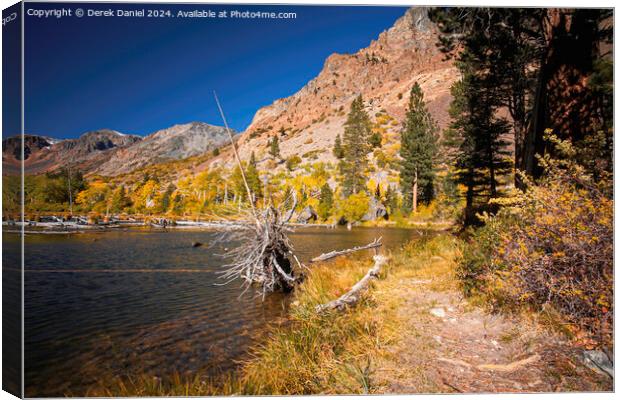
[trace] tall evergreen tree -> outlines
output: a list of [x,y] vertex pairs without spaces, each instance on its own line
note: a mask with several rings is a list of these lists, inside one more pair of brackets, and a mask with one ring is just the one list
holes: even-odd
[[333,192],[328,183],[325,183],[321,188],[319,204],[317,210],[318,215],[320,216],[322,220],[326,220],[331,215],[333,206]]
[[287,185],[284,190],[281,199],[284,209],[288,210],[292,207],[293,203],[293,191],[292,187]]
[[[262,187],[256,161],[254,152],[252,152],[248,163],[242,162],[247,182],[253,198],[251,200],[255,202],[257,198],[262,197]],[[238,165],[236,166],[231,175],[231,179],[235,196],[234,197],[239,200],[248,199],[247,192],[241,171]]]
[[466,201],[465,216],[465,224],[471,224],[477,222],[476,213],[480,207],[485,206],[490,198],[498,197],[499,178],[509,172],[512,165],[508,157],[507,143],[504,138],[508,131],[508,123],[502,118],[498,118],[493,110],[496,105],[492,92],[483,90],[478,87],[479,83],[472,74],[468,73],[467,66],[461,64],[463,75],[462,80],[455,83],[451,89],[453,100],[448,111],[452,121],[449,127],[445,132],[443,144],[448,155],[448,163],[456,169],[455,180],[466,187],[465,196]]
[[170,208],[172,201],[172,196],[176,188],[174,184],[170,183],[166,189],[166,190],[162,195],[161,199],[161,203],[159,204],[160,210],[161,212],[166,213]]
[[343,176],[343,194],[348,197],[350,195],[364,190],[366,178],[365,173],[368,167],[368,163],[367,154],[370,150],[368,139],[370,134],[370,120],[368,115],[364,109],[363,97],[360,95],[352,102],[350,111],[345,126],[343,138],[343,158],[340,164],[341,172]]
[[109,211],[113,213],[117,213],[122,212],[125,208],[129,206],[131,202],[127,196],[125,187],[123,185],[119,185],[112,193],[110,200],[109,207]]
[[279,142],[278,135],[274,136],[270,142],[269,147],[269,154],[274,158],[280,158],[280,153]]
[[333,154],[337,159],[341,159],[344,158],[344,152],[340,135],[337,135],[334,145],[333,150]]
[[373,148],[380,148],[382,144],[382,137],[380,133],[378,132],[374,132],[370,135],[369,140],[369,145]]
[[412,211],[416,213],[418,201],[429,202],[434,198],[433,182],[435,177],[434,164],[437,151],[437,140],[436,136],[437,126],[426,106],[421,88],[416,81],[411,90],[409,104],[403,130],[401,134],[401,148],[400,153],[402,160],[400,173],[401,189],[403,196],[403,207],[406,212]]

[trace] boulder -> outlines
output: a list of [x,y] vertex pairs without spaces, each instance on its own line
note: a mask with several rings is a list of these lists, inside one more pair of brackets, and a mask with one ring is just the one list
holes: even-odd
[[445,310],[441,307],[436,307],[438,308],[434,308],[430,309],[430,314],[431,314],[439,318],[444,318],[446,315]]
[[388,220],[388,213],[386,208],[379,200],[374,197],[372,197],[369,202],[368,212],[363,216],[362,221],[373,221],[382,218]]
[[297,222],[300,223],[304,224],[318,220],[318,215],[314,209],[310,206],[306,206],[299,214],[297,217]]
[[614,369],[613,360],[609,357],[607,353],[601,350],[591,350],[589,351],[584,351],[583,358],[584,364],[593,370],[600,373],[604,373],[608,375],[613,379],[614,377]]

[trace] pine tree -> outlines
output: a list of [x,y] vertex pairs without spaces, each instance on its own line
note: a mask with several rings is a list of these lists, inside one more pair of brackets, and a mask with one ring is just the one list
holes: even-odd
[[162,195],[160,205],[160,211],[164,213],[166,213],[170,208],[172,201],[172,196],[176,188],[174,184],[170,183],[167,188],[165,192]]
[[277,135],[272,138],[272,139],[269,144],[269,153],[274,159],[276,158],[280,158],[280,155],[279,140]]
[[[611,18],[613,11],[604,9],[536,8],[469,8],[466,14],[459,8],[438,8],[429,10],[429,16],[437,25],[441,33],[440,40],[442,50],[458,64],[467,66],[474,80],[472,99],[483,97],[483,92],[492,93],[494,111],[501,109],[510,115],[514,146],[514,163],[516,168],[537,179],[543,171],[536,158],[553,151],[553,147],[545,138],[545,130],[552,129],[557,136],[577,144],[605,127],[613,118],[605,104],[608,97],[594,86],[585,83],[597,79],[597,66],[602,61],[611,59],[611,53],[602,50],[613,43],[613,24],[604,23]],[[523,188],[519,173],[515,175],[515,184]]]
[[379,183],[378,182],[375,189],[375,193],[374,196],[377,200],[381,201],[381,188]]
[[368,141],[370,133],[370,120],[368,115],[365,111],[362,97],[361,95],[352,102],[350,111],[345,126],[343,141],[343,159],[341,160],[340,169],[343,176],[343,194],[347,197],[352,194],[365,190],[365,173],[368,167],[367,153],[371,150]]
[[411,90],[409,103],[404,128],[401,134],[401,147],[400,154],[403,160],[401,164],[400,176],[401,184],[401,191],[403,195],[403,207],[406,212],[412,211],[416,213],[418,201],[430,202],[434,196],[433,182],[435,177],[434,164],[437,151],[436,124],[426,107],[421,89],[416,81]]
[[284,190],[281,201],[282,201],[284,209],[288,210],[292,207],[293,203],[293,189],[289,186],[287,185]]
[[341,159],[344,158],[344,152],[342,146],[341,138],[340,135],[337,135],[334,145],[333,150],[333,154],[337,159]]
[[317,210],[318,215],[320,216],[322,220],[327,220],[332,213],[333,203],[333,192],[328,183],[325,183],[321,188],[320,199],[319,204]]
[[453,100],[449,109],[452,122],[445,135],[444,145],[450,158],[448,162],[456,169],[455,180],[466,187],[465,197],[466,201],[465,216],[465,224],[477,223],[476,213],[479,209],[487,204],[489,199],[498,196],[499,178],[507,173],[512,165],[508,157],[510,153],[506,149],[508,144],[503,138],[507,134],[509,126],[504,119],[496,117],[496,103],[494,99],[494,93],[479,87],[480,83],[473,75],[469,73],[466,65],[461,65],[463,76],[462,80],[455,83],[451,89]]
[[[252,152],[248,163],[242,162],[246,178],[249,188],[252,193],[252,201],[256,202],[256,199],[262,196],[262,187],[256,161],[254,152]],[[247,192],[239,166],[236,166],[231,175],[231,179],[233,184],[235,196],[236,199],[247,199]]]

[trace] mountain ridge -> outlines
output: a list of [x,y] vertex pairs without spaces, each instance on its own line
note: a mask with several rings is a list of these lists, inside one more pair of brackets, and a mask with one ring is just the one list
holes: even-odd
[[141,167],[168,160],[177,160],[203,154],[226,145],[229,139],[225,128],[207,123],[194,121],[184,124],[178,124],[155,132],[145,137],[139,143],[120,150],[111,156],[108,161],[95,170],[96,173],[106,176],[113,176],[130,172]]
[[[111,129],[102,129],[86,132],[74,139],[57,139],[41,135],[28,134],[24,136],[24,166],[26,174],[37,174],[54,171],[69,165],[87,174],[97,174],[105,176],[114,176],[132,171],[141,167],[169,160],[178,160],[205,153],[227,143],[227,135],[224,128],[198,121],[182,124],[178,124],[154,132],[145,136],[122,133]],[[3,166],[6,174],[19,174],[21,169],[21,144],[20,135],[3,139]]]

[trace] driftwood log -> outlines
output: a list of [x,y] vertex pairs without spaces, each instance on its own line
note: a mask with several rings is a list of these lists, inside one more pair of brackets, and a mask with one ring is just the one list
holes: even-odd
[[332,252],[322,254],[312,259],[311,262],[316,262],[325,261],[329,259],[334,258],[338,256],[349,254],[358,251],[367,249],[376,248],[382,246],[381,237],[377,238],[372,242],[368,244],[363,246],[359,246],[349,249],[337,251],[330,251]]
[[363,292],[368,286],[371,280],[376,279],[380,272],[382,265],[386,263],[387,259],[385,256],[379,255],[375,255],[373,258],[375,262],[373,266],[360,281],[359,281],[346,293],[337,299],[325,304],[323,304],[316,306],[316,311],[320,313],[325,311],[334,309],[341,310],[349,306],[355,305],[360,299]]

